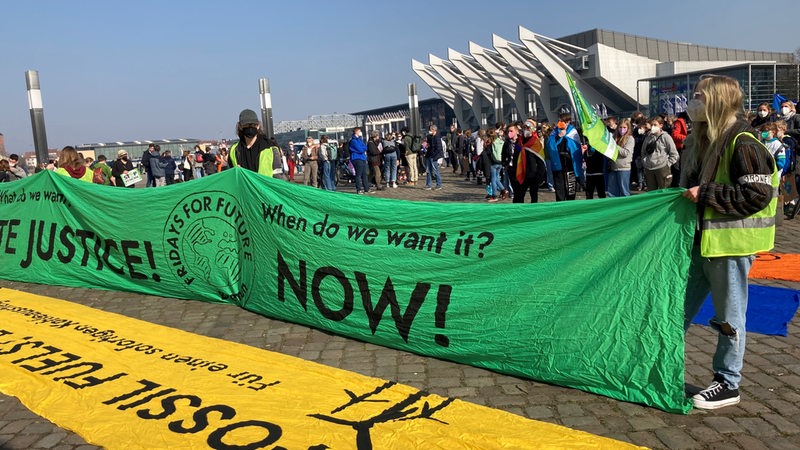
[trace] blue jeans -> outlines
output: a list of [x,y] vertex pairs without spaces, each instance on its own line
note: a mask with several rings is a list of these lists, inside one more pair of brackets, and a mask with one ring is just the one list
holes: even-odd
[[710,291],[715,313],[709,324],[718,332],[717,345],[712,364],[713,374],[721,376],[731,389],[738,389],[741,377],[746,340],[746,331],[745,327],[748,298],[748,274],[755,257],[754,255],[730,257],[707,258],[700,256],[700,246],[693,246],[686,293],[684,310],[684,331],[688,330],[692,320],[698,312]]
[[367,173],[367,162],[364,160],[356,160],[351,160],[355,170],[355,178],[356,188],[357,192],[365,192],[369,190],[369,181]]
[[392,183],[396,183],[397,179],[397,151],[392,153],[386,154],[383,155],[384,161],[384,180],[387,182],[387,186]]
[[612,197],[630,196],[630,178],[631,170],[613,170],[608,172],[608,183],[607,188],[610,195]]
[[546,163],[546,170],[547,186],[549,189],[553,189],[554,187],[553,173],[551,160],[547,158]]
[[336,191],[335,182],[333,177],[334,173],[331,169],[332,169],[332,162],[327,160],[322,162],[322,179],[323,185],[326,190],[332,191]]
[[499,196],[505,189],[503,183],[501,179],[502,164],[492,164],[491,169],[491,184],[494,196]]
[[194,168],[195,174],[195,178],[198,179],[203,177],[203,172],[204,172],[202,167],[196,167]]
[[436,187],[439,188],[442,186],[441,177],[438,162],[431,158],[425,157],[426,171],[426,188],[432,188],[432,177],[436,182]]

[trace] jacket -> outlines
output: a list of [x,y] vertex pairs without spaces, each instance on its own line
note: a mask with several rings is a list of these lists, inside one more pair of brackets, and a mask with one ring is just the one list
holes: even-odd
[[635,140],[633,136],[628,135],[623,146],[618,145],[618,156],[616,161],[609,160],[609,169],[613,171],[622,171],[631,170],[631,165],[633,153],[634,152]]
[[359,160],[366,161],[367,144],[361,139],[363,138],[353,135],[350,140],[348,147],[350,154],[350,160]]
[[434,134],[428,134],[428,148],[426,156],[434,161],[444,157],[444,154],[442,146],[441,139],[438,133]]
[[688,135],[688,129],[685,120],[680,117],[674,121],[672,130],[671,135],[675,144],[677,150],[683,150],[684,146],[684,141]]
[[559,137],[557,128],[553,129],[545,144],[545,151],[546,157],[551,163],[552,171],[559,171],[570,169],[562,167],[562,158],[559,154],[560,149],[567,153],[572,162],[572,169],[576,176],[580,177],[583,173],[582,168],[582,158],[578,134],[576,129],[572,124],[568,124],[566,130],[564,137]]
[[649,170],[654,170],[671,166],[678,162],[679,157],[672,137],[667,133],[662,131],[658,136],[652,133],[648,134],[643,143],[641,152],[642,158],[643,168]]
[[160,156],[159,157],[151,156],[149,162],[149,166],[147,169],[152,175],[154,177],[158,178],[165,177],[165,172],[166,162],[162,160]]

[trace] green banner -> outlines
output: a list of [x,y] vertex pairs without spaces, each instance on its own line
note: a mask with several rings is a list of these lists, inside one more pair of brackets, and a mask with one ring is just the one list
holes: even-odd
[[676,412],[687,412],[691,405],[684,399],[683,300],[695,219],[694,206],[674,189],[625,198],[538,204],[475,204],[412,202],[342,194],[291,184],[237,168],[195,181],[154,189],[123,189],[80,182],[47,171],[0,187],[0,278],[46,284],[130,291],[161,296],[237,304],[251,311],[374,343],[579,389]]

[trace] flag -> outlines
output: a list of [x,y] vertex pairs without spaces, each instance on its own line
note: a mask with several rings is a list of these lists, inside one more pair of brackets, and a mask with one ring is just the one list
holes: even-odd
[[570,86],[571,92],[576,108],[577,114],[583,130],[583,135],[587,137],[591,146],[611,160],[616,161],[619,149],[611,134],[607,129],[605,125],[599,118],[597,114],[580,92],[575,85],[571,76],[567,73],[567,78]]
[[773,101],[772,105],[773,109],[779,113],[780,113],[780,105],[788,99],[782,95],[778,93],[775,93],[773,97]]
[[522,149],[519,153],[517,157],[516,172],[515,176],[519,184],[523,184],[525,180],[526,174],[526,161],[527,161],[525,153],[525,149]]

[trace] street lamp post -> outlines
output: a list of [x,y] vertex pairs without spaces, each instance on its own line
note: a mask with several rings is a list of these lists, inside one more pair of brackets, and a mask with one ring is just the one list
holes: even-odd
[[259,90],[261,103],[262,125],[265,135],[269,137],[274,137],[271,96],[269,82],[268,78],[259,78]]
[[41,92],[38,71],[33,70],[29,70],[25,72],[26,79],[29,107],[31,118],[35,151],[38,164],[48,161],[48,150]]
[[502,122],[504,118],[503,111],[503,95],[501,87],[494,87],[494,98],[495,120],[497,122]]

